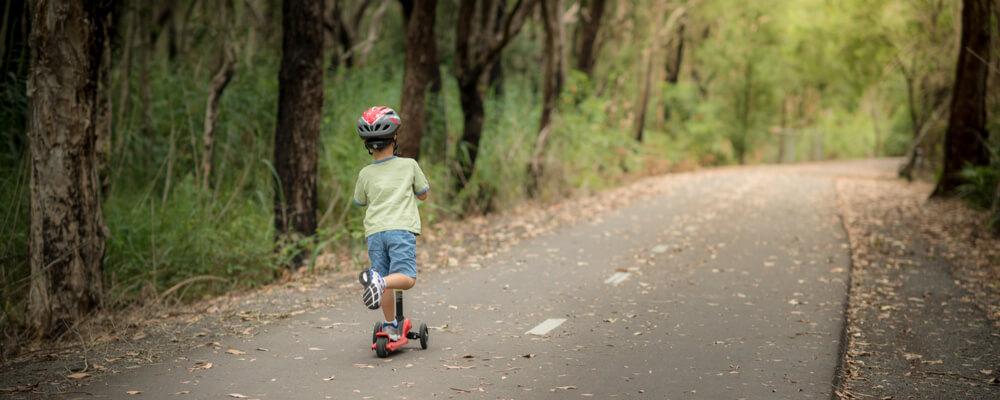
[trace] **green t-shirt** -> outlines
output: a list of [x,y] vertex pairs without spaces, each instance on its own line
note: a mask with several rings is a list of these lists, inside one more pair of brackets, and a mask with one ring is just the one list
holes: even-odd
[[355,205],[367,207],[364,222],[366,237],[381,231],[394,230],[406,230],[419,235],[421,227],[416,196],[425,193],[429,190],[429,183],[415,159],[394,157],[376,161],[362,169],[359,173],[353,200]]

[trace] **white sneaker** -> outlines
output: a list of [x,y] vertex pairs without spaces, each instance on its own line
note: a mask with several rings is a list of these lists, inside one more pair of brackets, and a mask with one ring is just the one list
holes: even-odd
[[391,341],[398,341],[401,337],[401,328],[397,326],[397,324],[383,322],[382,326],[381,331],[386,333]]
[[383,278],[375,271],[369,268],[363,271],[359,275],[359,281],[364,288],[362,298],[364,304],[370,309],[374,310],[380,308],[381,296],[386,284]]

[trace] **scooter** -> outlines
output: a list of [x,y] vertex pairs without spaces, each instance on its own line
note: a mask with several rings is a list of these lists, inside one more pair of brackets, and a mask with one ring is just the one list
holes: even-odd
[[412,325],[410,320],[404,317],[403,312],[403,296],[401,290],[395,290],[395,318],[397,325],[402,327],[400,338],[394,341],[390,339],[388,333],[381,331],[382,323],[377,321],[374,326],[372,337],[372,350],[374,350],[379,358],[384,358],[408,344],[409,339],[418,339],[422,349],[427,349],[429,336],[427,327],[425,323],[421,323],[417,332],[411,332]]

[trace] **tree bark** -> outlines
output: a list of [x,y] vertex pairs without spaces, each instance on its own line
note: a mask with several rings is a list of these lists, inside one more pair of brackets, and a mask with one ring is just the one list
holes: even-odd
[[683,57],[683,53],[685,42],[685,31],[686,23],[683,18],[678,21],[679,26],[676,36],[669,42],[673,45],[671,51],[673,53],[666,64],[666,72],[665,79],[668,84],[675,85],[678,81]]
[[577,47],[577,63],[576,68],[590,76],[594,67],[596,55],[598,51],[597,39],[605,7],[606,0],[590,0],[587,5],[586,11],[582,13],[580,21],[580,27],[581,31],[579,43]]
[[402,94],[400,112],[404,125],[398,138],[399,150],[403,156],[418,159],[421,152],[421,142],[429,119],[427,113],[427,93],[432,83],[432,72],[438,69],[436,42],[434,29],[437,0],[414,0],[412,6],[411,15],[406,19],[406,47]]
[[[323,34],[321,2],[306,0],[285,0],[282,5],[283,14],[282,55],[279,77],[279,94],[274,153],[275,167],[278,179],[275,195],[275,208],[274,213],[276,233],[279,246],[297,243],[300,239],[314,235],[316,230],[316,188],[318,145],[321,112],[323,104]],[[303,264],[304,249],[297,248],[289,266],[297,267]]]
[[740,106],[740,129],[739,136],[732,142],[739,164],[745,164],[745,159],[749,146],[750,116],[752,109],[751,104],[752,100],[753,78],[753,64],[751,60],[747,58],[744,70],[743,94]]
[[535,0],[518,0],[511,11],[504,15],[502,33],[495,35],[491,27],[475,23],[477,8],[481,16],[492,11],[491,7],[481,5],[479,1],[462,1],[459,7],[455,39],[455,76],[459,83],[460,99],[465,123],[460,141],[456,147],[457,172],[456,190],[460,190],[471,177],[474,172],[484,117],[483,100],[485,89],[485,74],[504,48],[523,26],[526,17],[534,5]]
[[645,121],[649,102],[652,71],[652,51],[647,49],[646,61],[644,77],[640,91],[639,107],[635,123],[635,131],[634,135],[636,140],[641,143],[643,141]]
[[964,0],[962,10],[962,31],[948,126],[945,138],[943,170],[932,197],[946,197],[955,195],[959,186],[965,182],[960,173],[962,169],[968,166],[984,166],[990,163],[987,145],[989,134],[985,127],[987,115],[986,110],[987,81],[990,55],[992,0]]
[[543,173],[542,160],[551,130],[552,115],[556,110],[564,79],[562,75],[563,51],[563,32],[560,14],[562,9],[560,0],[551,0],[539,2],[545,35],[544,46],[544,66],[543,101],[538,134],[529,166],[528,194],[533,197],[537,195],[538,184]]
[[32,3],[30,36],[31,60],[27,87],[29,115],[28,129],[31,159],[30,206],[30,256],[31,278],[29,301],[29,321],[35,333],[52,338],[70,327],[100,305],[103,292],[102,269],[106,234],[100,204],[100,187],[98,151],[99,82],[105,36],[103,28],[109,11],[97,2],[71,1],[37,1]]
[[[488,87],[492,90],[494,95],[502,98],[504,91],[503,57],[501,52],[496,59],[490,66],[488,76]],[[502,22],[506,12],[507,0],[499,0],[496,5],[493,20],[490,26],[494,35],[501,34]]]
[[203,150],[201,166],[202,170],[202,189],[208,191],[212,186],[214,142],[215,137],[214,133],[219,113],[219,104],[225,89],[235,74],[235,56],[230,49],[224,49],[223,59],[218,70],[211,81],[206,104],[206,110],[203,125]]

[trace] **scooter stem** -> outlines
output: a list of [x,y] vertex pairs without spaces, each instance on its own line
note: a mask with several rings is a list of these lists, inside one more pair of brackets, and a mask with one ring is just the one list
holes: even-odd
[[397,322],[397,326],[402,326],[404,320],[403,307],[403,295],[401,290],[395,290],[395,318]]

